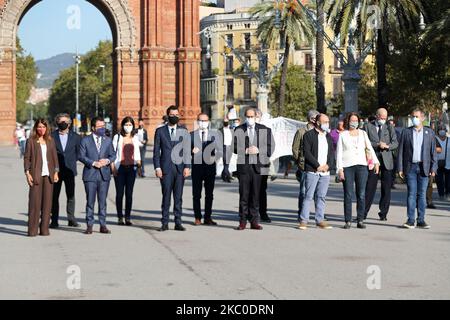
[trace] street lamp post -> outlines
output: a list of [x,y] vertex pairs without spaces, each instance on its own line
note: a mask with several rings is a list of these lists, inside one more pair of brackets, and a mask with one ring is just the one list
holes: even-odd
[[[258,83],[257,98],[258,107],[262,113],[268,113],[268,97],[269,89],[268,87],[270,82],[277,73],[283,63],[284,59],[283,56],[277,64],[273,67],[271,71],[267,73],[267,54],[268,50],[264,45],[258,48],[257,52],[259,63],[259,72],[257,73],[251,70],[251,66],[246,60],[244,56],[222,35],[219,36],[225,41],[226,47],[226,51],[230,51],[224,53],[225,64],[226,62],[226,56],[231,53],[238,59],[244,70],[248,74],[251,79],[256,79]],[[198,33],[208,39],[212,37],[212,31],[211,27],[207,27]],[[224,101],[226,109],[227,97],[227,87],[225,90]],[[211,57],[210,47],[208,44],[206,56]],[[226,87],[226,63],[225,65],[225,87]]]
[[304,10],[306,15],[317,31],[323,35],[324,39],[328,46],[328,47],[340,62],[344,72],[342,79],[344,83],[344,98],[345,112],[358,112],[358,87],[361,79],[360,72],[361,67],[364,61],[372,49],[372,42],[367,43],[360,53],[358,57],[356,55],[354,30],[352,26],[349,33],[349,44],[347,48],[347,57],[342,53],[334,41],[332,41],[322,26],[317,20],[312,13],[301,1],[297,0],[298,5]]
[[74,127],[75,132],[78,133],[79,133],[79,88],[79,65],[81,62],[81,58],[79,54],[78,53],[78,49],[76,55],[74,58],[75,58],[76,68],[76,117],[75,115],[76,120],[76,124]]
[[[103,69],[102,70],[102,84],[106,83],[105,82],[105,66],[106,65],[103,64],[99,65],[99,68]],[[95,101],[96,109],[96,116],[100,115],[98,113],[99,102],[98,91],[96,94],[96,103]]]

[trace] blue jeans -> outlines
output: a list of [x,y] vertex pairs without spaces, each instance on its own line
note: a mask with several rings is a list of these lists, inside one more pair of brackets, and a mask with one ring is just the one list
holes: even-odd
[[344,193],[344,206],[345,222],[351,222],[352,218],[352,198],[354,190],[354,185],[356,185],[357,211],[357,220],[363,222],[365,215],[365,193],[368,176],[368,167],[363,165],[357,165],[345,168],[344,167],[344,172],[345,180],[343,181]]
[[324,217],[325,205],[325,200],[329,185],[330,181],[330,176],[322,176],[309,172],[305,173],[305,193],[301,215],[301,222],[308,223],[310,214],[310,210],[311,204],[314,198],[315,206],[315,220],[317,224],[323,221]]
[[302,210],[305,194],[305,181],[306,173],[303,171],[299,169],[296,173],[297,179],[298,180],[300,184],[299,187],[298,206],[298,220],[301,221],[301,216]]
[[406,174],[407,190],[407,209],[408,223],[414,224],[415,220],[415,213],[416,207],[418,212],[418,217],[417,222],[420,223],[424,222],[425,217],[426,199],[426,193],[429,181],[429,177],[423,173],[419,164],[412,164],[410,171]]

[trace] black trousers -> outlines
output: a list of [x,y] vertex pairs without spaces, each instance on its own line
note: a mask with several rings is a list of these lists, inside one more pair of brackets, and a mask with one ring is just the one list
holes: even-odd
[[243,173],[239,171],[239,192],[240,196],[239,205],[239,211],[240,221],[243,222],[248,220],[252,223],[259,223],[259,209],[261,186],[262,180],[262,176],[251,168],[250,168]]
[[436,176],[436,182],[439,196],[441,197],[450,195],[450,170],[448,170],[444,168],[438,168]]
[[162,202],[161,206],[162,212],[162,217],[161,221],[163,225],[168,224],[170,216],[169,213],[171,202],[171,198],[173,194],[174,205],[173,208],[175,224],[182,224],[182,203],[183,191],[185,179],[183,175],[182,171],[178,171],[174,164],[169,171],[163,171],[163,177],[160,181],[162,192]]
[[117,214],[119,219],[123,218],[123,198],[125,194],[125,219],[130,221],[131,216],[133,193],[136,177],[136,171],[133,166],[120,166],[118,170],[118,176],[114,178],[116,190],[116,204]]
[[215,185],[216,169],[216,165],[201,165],[197,166],[193,166],[192,171],[192,181],[193,199],[193,203],[195,219],[202,219],[201,206],[202,190],[204,185],[205,191],[205,199],[204,216],[205,220],[211,219],[212,212],[213,198],[214,189]]
[[51,214],[52,212],[51,221],[52,224],[57,225],[59,218],[59,198],[62,186],[64,182],[67,201],[66,207],[67,217],[69,222],[75,222],[76,220],[74,215],[75,211],[75,177],[72,171],[68,170],[62,170],[59,174],[59,182],[54,184],[52,202],[52,207]]
[[369,173],[366,187],[365,208],[365,219],[367,216],[373,203],[374,198],[377,190],[378,181],[380,178],[381,184],[381,195],[379,203],[379,217],[384,219],[387,215],[390,207],[392,182],[393,177],[392,170],[387,170],[382,164],[380,167],[380,175],[375,174],[374,170],[370,170]]
[[260,217],[267,218],[268,218],[267,209],[267,188],[268,176],[264,174],[261,178],[260,196],[259,199],[259,211]]

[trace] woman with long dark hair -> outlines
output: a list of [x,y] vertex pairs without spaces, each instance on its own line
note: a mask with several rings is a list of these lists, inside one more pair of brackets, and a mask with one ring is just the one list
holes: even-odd
[[[140,176],[141,174],[140,142],[138,137],[136,134],[134,118],[129,117],[125,117],[121,123],[120,133],[116,134],[113,139],[113,146],[116,153],[116,160],[111,166],[114,178],[116,190],[116,206],[119,225],[132,225],[131,218],[132,203],[133,191],[137,172]],[[125,221],[124,223],[123,206],[123,201],[124,193],[126,198],[125,205]]]
[[53,184],[58,182],[59,178],[58,174],[59,170],[59,166],[55,144],[50,134],[51,129],[48,123],[45,119],[38,119],[34,125],[31,136],[27,141],[24,157],[24,168],[27,181],[30,188],[29,190],[28,235],[32,237],[37,236],[38,232],[42,236],[48,236],[51,210],[52,206]]

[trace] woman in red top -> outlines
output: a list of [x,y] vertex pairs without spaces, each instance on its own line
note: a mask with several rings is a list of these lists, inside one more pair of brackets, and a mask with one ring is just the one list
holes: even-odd
[[[141,160],[139,146],[139,140],[136,134],[134,118],[126,117],[122,120],[120,133],[115,135],[113,139],[113,146],[116,152],[116,160],[111,166],[116,188],[116,206],[119,225],[132,225],[131,218],[133,191],[137,172],[141,176]],[[124,222],[123,207],[123,201],[124,193],[126,198],[125,205],[125,220]]]

